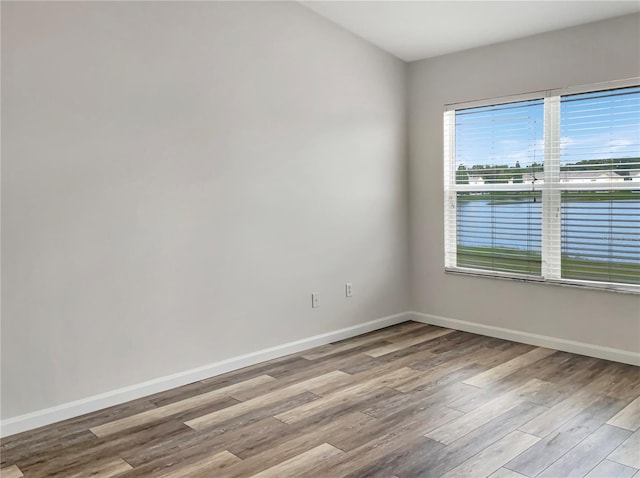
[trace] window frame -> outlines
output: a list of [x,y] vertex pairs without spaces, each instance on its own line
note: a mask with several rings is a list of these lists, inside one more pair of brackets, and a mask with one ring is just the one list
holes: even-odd
[[[444,272],[449,273],[480,277],[602,290],[624,293],[640,294],[640,284],[634,284],[561,278],[561,248],[552,244],[554,238],[560,237],[561,221],[551,220],[554,214],[560,214],[562,188],[550,187],[553,182],[546,180],[550,170],[559,173],[560,109],[561,97],[571,95],[610,90],[629,87],[640,87],[640,76],[627,79],[575,86],[542,90],[521,94],[454,103],[445,105],[443,118],[444,186]],[[544,100],[544,148],[545,182],[540,188],[542,195],[542,268],[540,276],[462,267],[457,266],[457,223],[456,219],[457,193],[466,190],[478,190],[477,186],[464,188],[471,185],[456,185],[455,138],[456,129],[455,114],[456,110],[494,106],[533,100]],[[494,185],[488,191],[527,189],[514,185]]]

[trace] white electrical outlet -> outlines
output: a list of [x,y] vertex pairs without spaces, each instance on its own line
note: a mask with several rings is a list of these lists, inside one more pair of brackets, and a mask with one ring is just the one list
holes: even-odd
[[319,306],[319,294],[317,293],[312,293],[312,308],[318,308]]
[[345,286],[345,293],[346,297],[352,297],[353,293],[352,288],[352,283],[346,283]]

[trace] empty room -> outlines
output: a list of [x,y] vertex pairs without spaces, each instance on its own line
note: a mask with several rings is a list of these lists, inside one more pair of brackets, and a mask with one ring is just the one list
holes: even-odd
[[391,478],[640,478],[640,1],[243,1],[1,1],[1,170],[0,477]]

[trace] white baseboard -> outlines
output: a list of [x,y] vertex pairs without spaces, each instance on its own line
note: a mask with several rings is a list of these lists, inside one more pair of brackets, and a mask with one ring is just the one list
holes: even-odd
[[473,333],[508,340],[589,356],[628,364],[640,366],[640,353],[628,351],[553,337],[498,327],[439,316],[417,312],[408,312],[407,316],[411,320],[424,323]]
[[410,320],[408,313],[400,313],[353,326],[291,342],[216,362],[200,367],[151,380],[45,409],[0,421],[0,436],[4,437],[82,415],[88,413],[191,383],[248,366],[358,335]]

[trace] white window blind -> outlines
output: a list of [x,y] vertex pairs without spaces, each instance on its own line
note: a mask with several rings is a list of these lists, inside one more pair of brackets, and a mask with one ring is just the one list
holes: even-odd
[[454,111],[449,120],[455,130],[454,154],[450,165],[452,169],[448,195],[451,202],[449,209],[449,265],[460,267],[540,276],[541,264],[541,190],[535,181],[525,181],[523,175],[524,167],[529,166],[532,173],[543,177],[543,100],[535,100]]
[[560,240],[562,255],[562,278],[640,284],[640,88],[627,88],[592,93],[562,96],[560,104],[560,182],[557,186],[561,191],[561,227]]
[[638,86],[575,94],[544,94],[521,101],[501,102],[481,106],[450,108],[444,115],[445,176],[445,268],[449,270],[557,282],[639,291],[640,274],[640,89]]

